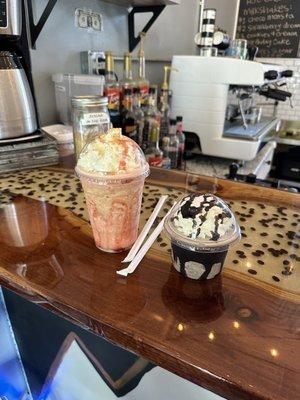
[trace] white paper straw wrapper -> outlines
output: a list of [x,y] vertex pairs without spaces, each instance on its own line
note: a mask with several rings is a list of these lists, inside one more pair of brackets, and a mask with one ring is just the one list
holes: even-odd
[[145,225],[138,238],[129,252],[124,260],[122,261],[123,263],[132,261],[140,248],[142,244],[153,224],[168,196],[169,195],[163,195],[159,200],[149,219]]
[[171,212],[177,203],[174,203],[174,204],[159,224],[151,234],[139,251],[133,260],[129,265],[127,268],[117,271],[117,274],[124,276],[126,276],[129,274],[133,273],[143,258],[157,238],[161,232],[162,232],[165,220],[167,217]]

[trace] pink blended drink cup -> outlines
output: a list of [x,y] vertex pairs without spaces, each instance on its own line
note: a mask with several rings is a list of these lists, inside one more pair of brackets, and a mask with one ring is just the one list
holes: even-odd
[[84,190],[87,206],[96,246],[100,249],[107,252],[119,252],[127,250],[133,245],[137,238],[142,197],[145,178],[149,173],[149,167],[140,148],[133,140],[121,135],[121,129],[111,129],[107,134],[96,137],[92,142],[88,143],[80,155],[76,169]]

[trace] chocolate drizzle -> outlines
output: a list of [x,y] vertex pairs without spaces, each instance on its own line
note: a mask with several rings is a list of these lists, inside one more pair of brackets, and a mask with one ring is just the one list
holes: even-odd
[[[197,194],[193,194],[189,196],[189,200],[188,200],[182,205],[181,210],[181,211],[183,218],[192,218],[194,219],[198,214],[202,214],[203,210],[207,212],[215,205],[216,205],[216,201],[214,197],[211,195],[203,195],[204,200],[200,205],[199,207],[192,206],[193,201],[200,196]],[[201,215],[201,221],[204,222],[206,221],[206,217]],[[207,199],[211,198],[211,200]]]
[[222,213],[216,216],[215,217],[215,229],[213,233],[212,231],[212,240],[216,241],[220,238],[220,234],[218,232],[219,226],[224,223],[224,218],[230,218],[230,216],[229,212],[225,212],[223,211]]
[[[192,206],[195,199],[200,196],[197,194],[193,194],[184,199],[185,203],[181,206],[180,210],[183,218],[187,219],[192,217],[193,221],[193,229],[196,225],[195,217],[201,221],[201,225],[206,222],[208,213],[212,207],[216,206],[220,208],[218,201],[213,195],[208,194],[202,195],[203,199],[199,207]],[[219,240],[220,236],[218,232],[219,228],[224,222],[224,218],[231,218],[230,210],[222,210],[222,212],[214,217],[214,224],[215,226],[213,231],[211,231],[211,240],[215,241]],[[197,230],[196,237],[200,236],[201,230],[201,226],[200,226]],[[178,220],[177,216],[173,218]],[[188,236],[192,238],[192,234]]]

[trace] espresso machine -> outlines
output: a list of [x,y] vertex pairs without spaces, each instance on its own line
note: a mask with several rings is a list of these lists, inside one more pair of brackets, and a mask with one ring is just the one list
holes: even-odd
[[41,134],[37,130],[38,126],[36,104],[34,98],[34,91],[31,72],[30,52],[29,49],[27,27],[25,15],[25,2],[22,0],[0,0],[0,144],[10,141],[17,138],[34,136],[35,138]]
[[170,88],[172,92],[172,108],[174,115],[182,115],[185,122],[185,130],[194,133],[199,137],[202,154],[242,161],[249,161],[255,158],[267,137],[271,132],[275,132],[280,122],[276,117],[263,117],[258,107],[254,107],[257,96],[261,96],[278,101],[284,101],[290,97],[290,93],[280,89],[279,85],[292,75],[292,71],[286,71],[284,67],[277,65],[266,64],[258,62],[225,57],[191,56],[173,56],[172,66],[180,72],[171,73],[170,82]]

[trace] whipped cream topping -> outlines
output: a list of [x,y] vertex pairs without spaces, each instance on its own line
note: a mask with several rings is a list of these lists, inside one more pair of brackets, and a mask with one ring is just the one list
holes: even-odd
[[132,172],[138,170],[145,169],[146,162],[140,147],[131,139],[122,135],[121,133],[121,129],[110,129],[107,134],[103,134],[97,137],[87,144],[81,153],[77,165],[82,170],[89,173],[112,174],[123,174]]
[[234,218],[226,204],[221,201],[218,197],[210,194],[201,195],[193,194],[184,198],[180,204],[180,206],[173,218],[173,223],[176,230],[180,233],[189,238],[197,240],[198,239],[217,241],[234,229],[235,223]]

